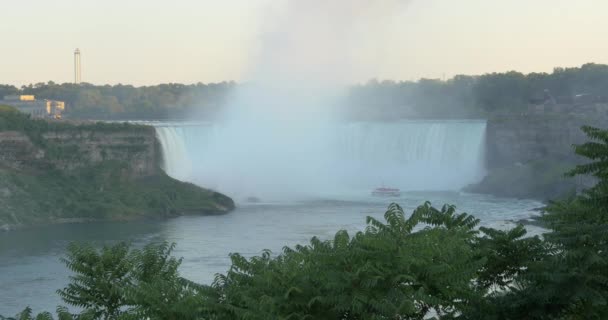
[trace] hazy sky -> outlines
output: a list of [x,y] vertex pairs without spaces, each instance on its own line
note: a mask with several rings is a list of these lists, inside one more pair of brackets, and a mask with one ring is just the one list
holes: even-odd
[[[554,66],[577,66],[587,62],[608,63],[608,18],[608,0],[299,0],[25,0],[13,1],[3,0],[3,14],[0,29],[0,82],[18,85],[45,81],[68,82],[73,80],[73,52],[76,47],[82,50],[83,80],[94,84],[117,83],[142,85],[172,82],[190,83],[248,79],[270,64],[286,62],[331,73],[330,65],[341,65],[340,71],[357,83],[371,78],[404,80],[511,70],[527,72],[552,70]],[[287,38],[290,42],[287,49],[281,47]]]

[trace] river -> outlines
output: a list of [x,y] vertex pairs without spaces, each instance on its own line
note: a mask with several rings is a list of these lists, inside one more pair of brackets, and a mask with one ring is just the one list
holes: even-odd
[[[184,258],[180,271],[183,277],[202,283],[210,283],[216,273],[225,273],[229,266],[229,253],[236,252],[249,256],[260,254],[264,248],[278,253],[283,246],[306,243],[313,235],[330,239],[337,230],[344,229],[353,232],[365,230],[365,216],[381,217],[391,201],[399,202],[408,212],[428,199],[436,206],[446,203],[457,205],[459,210],[473,214],[482,220],[482,224],[506,229],[513,225],[510,221],[528,217],[542,204],[536,201],[498,198],[490,196],[449,192],[408,192],[397,198],[388,199],[371,197],[366,194],[349,194],[338,197],[297,202],[240,204],[236,210],[226,215],[218,216],[188,216],[162,221],[145,221],[122,223],[69,224],[41,227],[18,231],[0,233],[0,314],[6,316],[15,314],[29,305],[37,312],[45,310],[53,311],[61,302],[55,291],[62,288],[68,283],[69,271],[60,261],[68,244],[73,241],[87,241],[99,246],[127,240],[137,246],[157,241],[175,242],[177,246],[173,255]],[[531,233],[539,233],[538,229],[533,228]]]

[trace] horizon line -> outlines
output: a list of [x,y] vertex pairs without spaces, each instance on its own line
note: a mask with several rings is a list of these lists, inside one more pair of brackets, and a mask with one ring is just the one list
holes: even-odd
[[[416,83],[425,80],[432,80],[442,82],[448,82],[460,76],[476,78],[488,75],[502,74],[506,74],[514,72],[527,76],[533,74],[544,74],[548,75],[553,74],[559,69],[567,70],[568,69],[580,69],[589,65],[604,66],[608,66],[606,63],[587,62],[580,65],[568,67],[555,66],[551,72],[524,72],[515,70],[499,71],[486,72],[482,74],[458,74],[448,77],[439,76],[435,78],[431,77],[421,77],[415,80],[407,79],[380,79],[376,77],[372,77],[363,82],[355,82],[344,85],[349,86],[366,85],[372,82],[382,83],[386,82],[403,83]],[[97,87],[110,86],[128,86],[136,88],[154,87],[164,85],[181,85],[185,86],[208,85],[218,85],[222,84],[239,85],[254,83],[253,81],[224,80],[217,82],[204,82],[200,81],[196,82],[164,82],[144,85],[126,84],[121,82],[97,84],[84,81],[80,83],[68,82],[59,83],[49,79],[47,82],[41,82],[25,84],[20,86],[8,83],[0,83],[0,86],[11,86],[20,89],[31,87],[41,84],[46,85],[52,84],[61,85],[72,84],[76,86],[93,86]]]

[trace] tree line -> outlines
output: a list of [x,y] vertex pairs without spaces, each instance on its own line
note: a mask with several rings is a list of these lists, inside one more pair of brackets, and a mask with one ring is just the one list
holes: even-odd
[[[591,175],[599,180],[595,186],[571,198],[550,203],[540,219],[548,231],[542,236],[527,237],[525,228],[521,225],[509,230],[478,227],[479,220],[465,213],[457,213],[455,207],[447,205],[438,210],[426,202],[407,216],[398,204],[390,205],[382,221],[368,217],[366,230],[352,235],[344,231],[337,232],[333,239],[325,240],[313,237],[309,244],[286,248],[278,255],[267,251],[248,259],[238,254],[231,254],[232,265],[226,274],[217,274],[213,285],[200,285],[179,276],[180,260],[170,255],[174,246],[165,243],[149,245],[142,249],[133,249],[123,243],[98,249],[87,245],[71,244],[63,262],[73,273],[69,284],[57,292],[66,304],[80,308],[82,312],[72,313],[64,305],[57,308],[58,319],[326,319],[330,320],[381,319],[608,319],[608,131],[590,127],[583,127],[591,141],[575,147],[575,152],[590,161],[574,168],[568,175]],[[27,308],[14,319],[53,319],[51,313],[34,314]]]
[[67,111],[65,115],[70,118],[103,120],[108,119],[120,120],[139,119],[179,119],[193,113],[198,113],[204,117],[210,117],[216,114],[219,109],[224,103],[235,86],[235,82],[228,82],[205,84],[200,83],[191,85],[177,84],[172,83],[153,86],[136,87],[131,85],[109,85],[75,84],[71,83],[57,84],[53,82],[32,84],[18,88],[8,85],[0,85],[0,97],[17,94],[34,95],[39,99],[48,99],[65,101],[67,105]]
[[435,79],[422,79],[418,81],[382,81],[372,80],[365,84],[354,86],[351,90],[346,104],[352,108],[352,115],[359,118],[372,117],[442,117],[451,118],[474,117],[486,117],[498,114],[518,113],[525,112],[530,104],[541,104],[546,102],[568,104],[596,102],[608,103],[608,65],[588,63],[580,67],[568,68],[555,68],[552,73],[535,73],[525,74],[513,71],[504,73],[492,73],[476,76],[458,75],[446,81]]
[[[476,76],[458,75],[445,81],[437,79],[422,79],[418,81],[372,81],[350,87],[347,94],[340,103],[346,117],[363,119],[374,118],[416,117],[427,118],[455,118],[486,117],[499,113],[520,113],[531,103],[542,103],[548,100],[574,105],[577,96],[582,97],[582,102],[599,102],[608,103],[608,65],[588,63],[580,67],[568,68],[555,68],[552,73],[536,73],[524,74],[519,72],[493,73]],[[162,84],[154,86],[135,87],[130,85],[99,86],[90,84],[77,85],[69,83],[59,84],[49,82],[33,84],[19,88],[9,85],[0,85],[0,96],[12,94],[32,94],[42,99],[53,99],[67,102],[68,108],[66,116],[74,118],[97,119],[179,119],[194,114],[202,118],[211,119],[226,105],[233,90],[242,85],[231,82],[186,85],[182,84]]]

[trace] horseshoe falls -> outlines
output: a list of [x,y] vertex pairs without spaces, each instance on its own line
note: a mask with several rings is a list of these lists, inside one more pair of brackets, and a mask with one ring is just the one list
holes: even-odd
[[368,194],[373,189],[380,186],[395,187],[405,191],[453,191],[480,180],[485,173],[484,158],[486,122],[473,120],[451,121],[420,120],[414,121],[340,123],[322,131],[312,127],[306,133],[297,135],[285,134],[290,128],[266,130],[233,127],[206,123],[153,123],[162,147],[165,171],[175,178],[225,192],[237,199],[252,196],[265,198],[283,198],[320,197],[341,194]]

